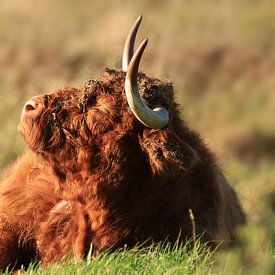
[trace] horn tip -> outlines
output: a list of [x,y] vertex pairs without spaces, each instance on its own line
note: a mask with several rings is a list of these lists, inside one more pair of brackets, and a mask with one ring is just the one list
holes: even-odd
[[140,14],[137,19],[137,20],[139,23],[142,19],[142,14]]
[[143,45],[144,47],[147,46],[149,40],[150,39],[146,38],[142,41],[141,45],[142,43],[142,47]]

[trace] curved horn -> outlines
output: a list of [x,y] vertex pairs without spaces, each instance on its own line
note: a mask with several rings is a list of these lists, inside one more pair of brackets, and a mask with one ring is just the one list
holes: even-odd
[[158,107],[153,109],[153,110],[148,107],[141,98],[139,92],[137,80],[138,69],[143,52],[148,42],[148,39],[143,40],[143,41],[134,55],[130,63],[126,74],[125,85],[125,90],[128,103],[130,108],[138,120],[146,126],[150,128],[163,128],[169,121],[169,115],[167,110],[163,107]]
[[142,20],[142,16],[140,15],[137,19],[129,33],[126,40],[123,53],[122,64],[122,69],[125,73],[127,71],[128,67],[134,53],[134,45],[137,32],[139,27]]

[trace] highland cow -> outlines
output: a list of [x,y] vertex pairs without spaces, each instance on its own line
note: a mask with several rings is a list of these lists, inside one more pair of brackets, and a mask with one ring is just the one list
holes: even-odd
[[98,252],[111,248],[116,249],[126,246],[130,248],[138,244],[163,241],[175,242],[179,237],[183,242],[193,237],[194,229],[189,214],[191,208],[195,218],[195,233],[202,236],[205,241],[220,241],[231,243],[236,239],[236,227],[244,222],[245,218],[234,190],[227,182],[216,162],[215,158],[195,131],[191,130],[181,119],[178,107],[174,100],[173,85],[137,72],[141,58],[148,41],[145,39],[134,54],[134,42],[141,20],[140,16],[129,33],[124,49],[122,71],[106,69],[102,77],[87,81],[82,88],[64,88],[43,96],[34,97],[26,103],[23,109],[19,130],[24,137],[29,148],[6,172],[0,185],[0,269],[4,270],[8,266],[17,268],[35,259],[41,260],[44,265],[59,261],[69,253],[79,259],[84,259],[92,245],[93,251]]

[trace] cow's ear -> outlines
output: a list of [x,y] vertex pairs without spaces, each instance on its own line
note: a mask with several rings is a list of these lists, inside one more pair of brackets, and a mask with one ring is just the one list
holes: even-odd
[[147,129],[149,130],[144,130],[143,135],[139,137],[139,141],[143,151],[145,152],[148,158],[153,174],[160,174],[165,173],[168,175],[174,174],[180,171],[182,173],[190,171],[192,168],[199,160],[198,154],[196,152],[190,145],[180,139],[173,131],[169,130],[161,130]]

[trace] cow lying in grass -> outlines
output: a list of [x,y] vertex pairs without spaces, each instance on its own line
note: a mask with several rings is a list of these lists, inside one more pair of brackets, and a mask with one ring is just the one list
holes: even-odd
[[[25,104],[19,129],[30,149],[19,158],[15,164],[6,171],[0,186],[0,270],[9,266],[17,268],[35,259],[41,260],[44,265],[61,259],[70,252],[77,258],[84,258],[92,245],[94,251],[99,252],[111,247],[115,249],[126,246],[130,247],[151,241],[156,242],[166,240],[175,243],[180,233],[180,239],[184,241],[192,237],[194,233],[202,235],[202,240],[232,242],[236,237],[235,228],[244,222],[245,218],[234,190],[227,182],[217,164],[214,156],[206,147],[199,135],[188,127],[180,118],[178,107],[174,100],[173,87],[170,82],[166,83],[138,72],[139,63],[148,41],[145,39],[134,54],[133,48],[136,34],[141,21],[139,16],[127,39],[123,56],[123,70],[106,70],[102,77],[86,82],[83,88],[65,88],[46,95],[34,97]],[[196,218],[193,225],[189,215],[190,209]]]

